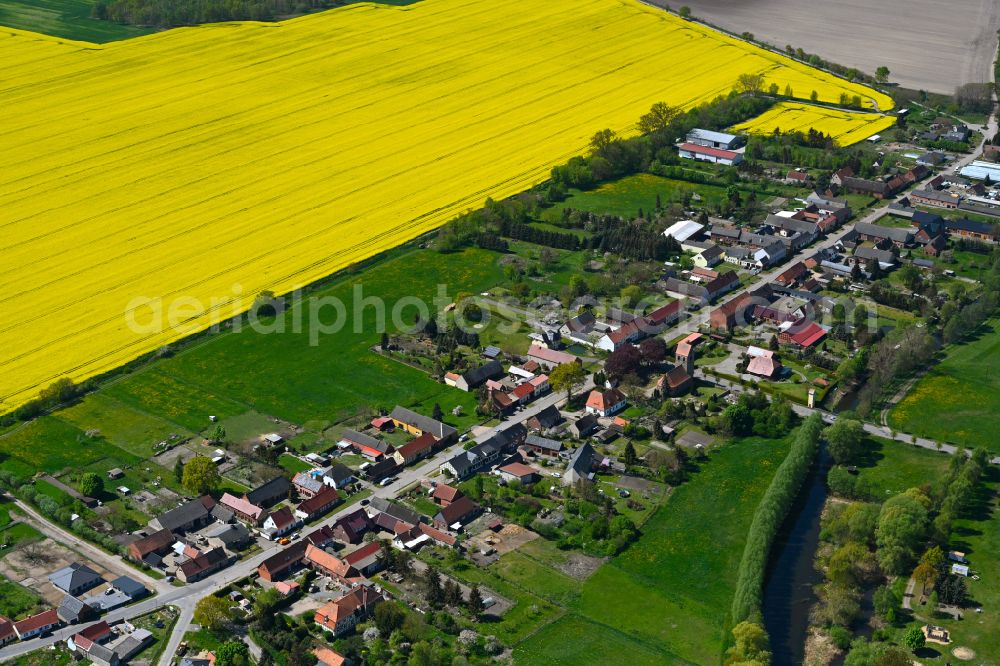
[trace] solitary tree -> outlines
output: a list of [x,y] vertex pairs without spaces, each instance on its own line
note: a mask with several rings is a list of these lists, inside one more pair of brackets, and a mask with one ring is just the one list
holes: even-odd
[[209,595],[198,601],[195,608],[194,619],[198,624],[212,631],[218,632],[225,628],[231,617],[229,607],[229,602],[225,599],[213,595]]
[[583,384],[586,378],[586,373],[580,364],[575,362],[560,365],[551,371],[549,378],[550,383],[555,391],[566,391],[567,401],[571,399],[573,391],[578,387]]
[[876,79],[881,83],[887,82],[890,75],[890,71],[888,67],[881,65],[876,70]]
[[443,414],[442,409],[439,403],[433,404],[432,417],[434,420],[441,421],[443,420]]
[[197,456],[192,458],[184,465],[182,483],[185,489],[194,494],[201,495],[211,491],[217,486],[220,480],[218,470],[215,464],[210,458],[203,456]]
[[635,465],[637,460],[637,456],[636,451],[633,444],[631,440],[626,443],[623,456],[626,466],[631,466]]
[[81,476],[79,484],[79,489],[82,494],[88,497],[95,497],[103,491],[104,486],[102,477],[95,473],[91,472],[87,472]]
[[905,633],[903,637],[903,644],[912,651],[916,651],[925,646],[926,639],[921,628],[918,626],[911,626]]
[[865,436],[864,428],[859,421],[851,419],[840,419],[824,431],[824,435],[827,441],[830,454],[839,465],[852,461],[860,452]]
[[478,586],[473,586],[470,591],[468,602],[468,607],[473,616],[477,616],[483,612],[484,608],[484,603],[480,592]]

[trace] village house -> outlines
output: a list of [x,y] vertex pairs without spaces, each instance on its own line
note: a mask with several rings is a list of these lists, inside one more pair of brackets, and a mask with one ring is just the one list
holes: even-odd
[[428,457],[433,451],[437,443],[436,438],[429,433],[425,433],[399,447],[392,456],[399,466],[405,466]]
[[344,543],[356,544],[360,542],[365,534],[373,526],[366,512],[362,507],[351,513],[338,519],[331,528],[333,534],[336,539]]
[[320,608],[314,616],[315,623],[335,637],[341,636],[352,631],[358,623],[368,618],[373,612],[375,607],[384,600],[383,596],[372,588],[361,584],[350,592]]
[[563,335],[569,337],[575,334],[585,336],[589,335],[594,329],[597,322],[594,314],[589,310],[584,310],[576,316],[569,319],[560,327],[559,332]]
[[267,538],[272,539],[279,538],[289,533],[301,525],[301,521],[297,519],[288,507],[282,507],[269,514],[262,524],[261,531]]
[[622,392],[615,388],[609,389],[595,389],[591,391],[586,402],[585,409],[587,413],[603,417],[611,416],[625,408],[627,401],[625,396]]
[[616,350],[627,344],[635,342],[642,336],[643,332],[642,328],[637,320],[633,320],[614,330],[610,331],[601,337],[596,346],[600,349],[611,352]]
[[212,548],[206,551],[198,553],[195,557],[189,559],[179,564],[177,570],[177,579],[187,583],[197,582],[230,565],[233,560],[222,548]]
[[780,362],[776,357],[773,351],[751,346],[748,348],[747,353],[750,357],[750,361],[747,367],[747,372],[764,378],[771,379],[777,375],[781,368]]
[[356,480],[354,473],[350,468],[339,462],[324,468],[317,470],[317,474],[321,477],[323,482],[326,486],[338,489],[343,489],[353,484]]
[[590,444],[585,442],[573,452],[561,481],[563,485],[572,485],[578,482],[590,479],[592,473],[595,467],[596,459],[597,455],[593,448]]
[[803,348],[810,347],[820,342],[827,334],[827,330],[814,322],[807,319],[802,319],[798,321],[790,323],[782,328],[778,338],[779,342],[786,344],[795,344]]
[[363,576],[367,577],[373,575],[378,572],[383,568],[383,562],[380,556],[381,548],[381,543],[377,541],[372,541],[345,555],[343,559],[346,563],[355,569]]
[[369,505],[370,511],[369,515],[373,524],[391,533],[395,531],[399,523],[403,523],[408,527],[421,522],[420,514],[396,502],[384,498],[373,497]]
[[457,454],[441,465],[441,470],[451,475],[458,480],[464,480],[498,463],[503,454],[512,452],[523,443],[527,435],[527,429],[521,424],[515,424],[506,429],[495,433],[485,441]]
[[442,530],[448,530],[459,531],[463,525],[471,521],[482,512],[482,507],[468,497],[462,496],[441,509],[434,517],[432,522],[435,527]]
[[315,469],[296,473],[292,479],[292,484],[300,499],[308,499],[314,496],[326,487],[319,475],[314,473]]
[[364,580],[364,576],[355,568],[344,560],[321,549],[308,545],[305,551],[303,564],[331,578],[336,582],[346,585],[350,585]]
[[434,437],[444,446],[450,444],[457,439],[457,430],[453,427],[431,418],[419,414],[401,406],[396,406],[390,415],[396,427],[401,428],[415,437],[428,433]]
[[455,487],[445,484],[439,482],[434,488],[431,494],[432,501],[439,506],[445,507],[464,496],[460,490]]
[[96,617],[96,613],[94,609],[83,601],[73,596],[66,595],[62,600],[56,610],[59,619],[65,624],[70,625],[84,622]]
[[323,490],[312,497],[299,504],[294,513],[295,517],[303,521],[311,521],[325,514],[342,501],[339,492],[335,487],[329,486],[324,486]]
[[14,623],[14,630],[20,640],[24,641],[48,632],[62,625],[62,621],[59,618],[55,609],[50,609],[40,613],[36,614]]
[[[363,433],[348,429],[343,432],[339,443],[346,448],[350,448],[357,453],[370,460],[377,461],[390,454],[395,450],[392,445],[384,441]],[[388,423],[392,424],[394,429],[394,424],[390,418]]]
[[581,439],[588,436],[594,432],[600,426],[594,414],[585,414],[575,421],[569,427],[569,431],[572,436],[577,439]]
[[737,326],[747,323],[746,315],[756,305],[769,303],[768,297],[771,293],[770,287],[766,285],[750,292],[744,292],[721,306],[713,310],[710,314],[710,325],[713,329],[729,331]]
[[223,506],[230,510],[239,520],[249,523],[254,526],[258,526],[264,514],[265,510],[261,507],[255,505],[245,499],[236,497],[226,492],[218,502]]
[[9,619],[3,616],[0,616],[0,647],[2,647],[17,640],[17,635],[14,629],[14,623]]
[[457,537],[423,523],[419,523],[408,530],[396,534],[393,541],[393,547],[414,551],[420,548],[424,543],[433,542],[442,547],[454,548],[458,543]]
[[258,567],[258,576],[268,582],[274,582],[286,576],[301,565],[305,555],[305,549],[311,544],[306,540],[300,540],[284,548],[276,554],[264,560]]
[[557,440],[547,438],[534,435],[528,435],[525,439],[522,448],[537,455],[544,455],[550,457],[556,457],[563,451],[563,443]]

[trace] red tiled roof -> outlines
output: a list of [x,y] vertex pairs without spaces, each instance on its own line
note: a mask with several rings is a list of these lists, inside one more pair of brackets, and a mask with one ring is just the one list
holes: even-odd
[[506,472],[514,476],[521,477],[537,474],[536,470],[529,466],[522,463],[514,462],[499,468],[500,472]]
[[280,530],[292,524],[295,520],[294,516],[288,507],[283,507],[271,513],[269,517],[273,522],[276,528]]
[[0,616],[0,643],[5,641],[15,634],[13,622],[2,616]]
[[324,485],[323,489],[313,497],[301,503],[298,507],[299,511],[310,515],[340,501],[339,493],[334,487]]
[[658,325],[666,321],[678,313],[683,306],[683,302],[679,300],[675,300],[650,312],[644,319],[652,324]]
[[45,626],[60,624],[60,620],[55,609],[51,609],[27,618],[13,624],[15,629],[19,635],[36,630]]
[[514,388],[512,392],[513,396],[521,400],[530,396],[534,393],[534,387],[529,383],[524,383]]
[[334,651],[328,648],[322,647],[313,649],[313,654],[317,657],[318,662],[324,666],[343,666],[346,662],[345,657]]
[[255,520],[259,520],[265,509],[259,507],[244,499],[235,497],[227,492],[220,499],[219,503],[240,515],[248,516]]
[[617,404],[625,399],[624,395],[617,389],[608,389],[601,391],[594,388],[589,395],[586,405],[600,411],[604,411],[612,406]]
[[345,579],[355,578],[359,576],[358,572],[347,562],[319,548],[310,545],[306,547],[305,556],[305,562],[315,565],[324,571],[335,575]]
[[421,454],[432,449],[433,445],[438,441],[434,436],[429,433],[424,433],[411,441],[396,449],[404,459]]
[[462,496],[461,491],[454,487],[444,484],[438,484],[432,494],[433,498],[450,502],[455,501],[457,498]]
[[555,364],[563,364],[578,361],[577,357],[567,353],[542,347],[537,345],[530,345],[528,352],[528,356],[534,356]]
[[346,563],[352,566],[356,565],[359,562],[379,552],[382,544],[378,541],[373,541],[346,555],[343,558]]
[[721,158],[733,159],[739,154],[732,151],[721,149],[690,143],[684,143],[679,146],[679,150]]
[[810,322],[807,326],[798,331],[791,336],[792,341],[803,347],[809,347],[825,337],[827,333],[824,329],[814,322]]

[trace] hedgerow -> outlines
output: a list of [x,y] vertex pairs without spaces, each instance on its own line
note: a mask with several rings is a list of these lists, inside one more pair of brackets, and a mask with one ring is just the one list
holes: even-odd
[[787,516],[817,454],[819,438],[823,425],[819,415],[814,415],[805,421],[799,430],[785,459],[778,468],[754,515],[739,568],[735,594],[731,611],[733,625],[745,620],[759,621],[761,600],[766,566],[773,541],[781,525]]

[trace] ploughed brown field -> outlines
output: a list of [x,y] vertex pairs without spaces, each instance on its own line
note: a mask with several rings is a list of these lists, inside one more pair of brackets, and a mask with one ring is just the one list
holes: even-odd
[[[668,3],[675,9],[681,4],[689,6],[694,17],[738,34],[748,30],[757,38],[783,49],[788,44],[832,61],[873,74],[878,66],[886,65],[892,73],[890,80],[905,87],[949,94],[961,83],[990,81],[1000,22],[1000,2],[994,0],[825,0],[686,0]],[[665,0],[652,0],[652,4],[664,5]]]

